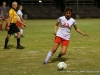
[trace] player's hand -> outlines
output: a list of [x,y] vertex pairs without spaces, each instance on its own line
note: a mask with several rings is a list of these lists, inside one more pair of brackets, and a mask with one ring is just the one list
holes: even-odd
[[23,26],[26,27],[26,25]]
[[25,24],[26,24],[26,21],[25,20],[21,21]]
[[83,34],[83,36],[90,36],[87,34]]
[[22,25],[25,27],[26,27],[26,24]]

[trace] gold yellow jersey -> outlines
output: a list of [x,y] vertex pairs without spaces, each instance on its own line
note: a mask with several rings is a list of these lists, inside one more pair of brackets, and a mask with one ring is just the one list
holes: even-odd
[[9,23],[16,23],[18,18],[18,16],[16,12],[12,7],[9,12],[9,17],[11,17],[11,22]]

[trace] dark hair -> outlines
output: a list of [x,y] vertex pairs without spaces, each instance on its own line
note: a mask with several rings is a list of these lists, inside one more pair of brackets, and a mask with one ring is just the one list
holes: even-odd
[[64,14],[68,11],[71,11],[72,13],[72,8],[70,7],[66,7],[63,14]]
[[22,5],[19,5],[18,8],[19,9]]

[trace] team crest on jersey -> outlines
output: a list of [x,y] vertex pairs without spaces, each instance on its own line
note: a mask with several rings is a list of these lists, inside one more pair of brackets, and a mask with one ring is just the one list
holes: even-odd
[[66,22],[62,20],[61,23],[62,26],[69,28],[69,23]]
[[67,23],[65,23],[61,26],[69,27],[69,24]]

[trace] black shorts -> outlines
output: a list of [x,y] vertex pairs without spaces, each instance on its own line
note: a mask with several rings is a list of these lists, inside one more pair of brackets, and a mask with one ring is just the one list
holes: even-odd
[[10,29],[8,30],[8,34],[13,34],[19,32],[20,32],[20,31],[17,25],[15,24],[17,23],[10,23]]

